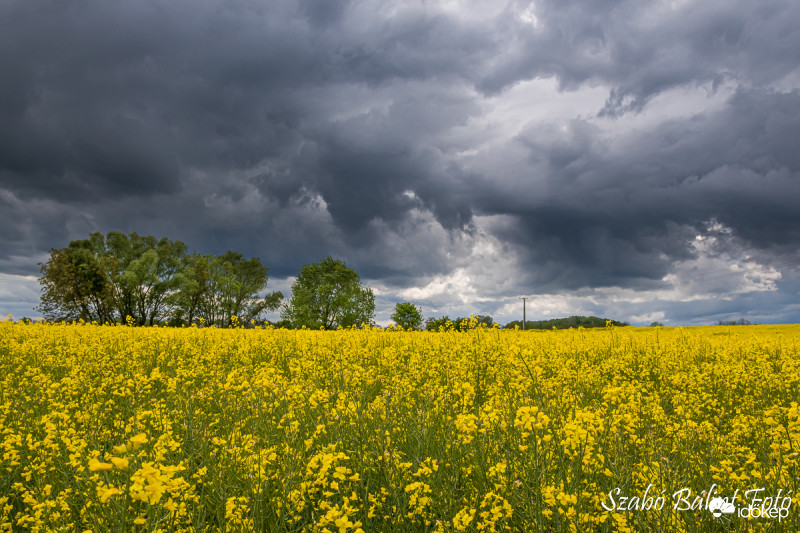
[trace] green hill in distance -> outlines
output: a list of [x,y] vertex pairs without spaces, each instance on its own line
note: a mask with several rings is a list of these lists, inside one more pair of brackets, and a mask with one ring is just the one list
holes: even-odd
[[[572,316],[567,318],[558,318],[554,319],[533,321],[527,320],[525,324],[525,329],[558,329],[563,329],[583,327],[585,328],[606,327],[606,322],[610,319],[593,316]],[[503,327],[512,329],[516,326],[522,327],[522,321],[517,320],[508,323]],[[612,326],[628,326],[628,323],[612,320],[611,321]]]

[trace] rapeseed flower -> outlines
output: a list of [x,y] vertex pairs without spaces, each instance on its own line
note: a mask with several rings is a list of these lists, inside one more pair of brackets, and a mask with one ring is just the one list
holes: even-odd
[[[613,488],[623,487],[627,494],[672,493],[685,484],[743,490],[763,486],[767,496],[795,487],[800,437],[800,326],[761,326],[737,328],[611,328],[564,331],[507,331],[468,327],[462,332],[388,332],[368,328],[330,332],[251,328],[149,328],[83,324],[1,324],[0,337],[0,531],[169,530],[245,531],[268,530],[349,532],[372,531],[550,531],[707,530],[697,513],[627,513],[603,509]],[[764,523],[731,516],[730,530],[759,529]],[[800,530],[795,502],[781,528]]]

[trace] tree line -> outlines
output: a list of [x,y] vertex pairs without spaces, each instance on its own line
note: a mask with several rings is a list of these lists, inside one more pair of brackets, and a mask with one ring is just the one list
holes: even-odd
[[265,312],[277,309],[283,296],[279,291],[259,296],[267,285],[268,269],[257,257],[245,258],[241,253],[228,251],[220,255],[191,253],[184,242],[132,233],[109,232],[106,236],[95,232],[87,239],[71,241],[67,247],[51,250],[49,259],[40,265],[41,302],[37,309],[47,321],[85,320],[111,324],[130,322],[137,325],[152,325],[166,321],[175,325],[190,324],[196,321],[209,325],[229,326],[234,316],[239,320],[257,319]]
[[191,253],[184,242],[133,233],[110,232],[105,235],[94,233],[87,239],[71,241],[67,247],[51,250],[49,258],[40,265],[41,302],[37,309],[47,321],[84,321],[110,324],[125,323],[133,325],[192,325],[227,327],[234,325],[260,323],[266,313],[281,309],[280,326],[331,329],[374,323],[374,292],[361,284],[359,275],[340,260],[329,257],[300,269],[292,288],[292,298],[284,304],[281,291],[266,293],[268,269],[258,257],[248,258],[237,252],[228,251],[220,255]]
[[[592,316],[572,316],[567,318],[533,321],[525,321],[526,329],[565,329],[582,327],[586,328],[605,327],[609,325],[618,326],[628,326],[628,323]],[[460,317],[453,319],[446,315],[438,318],[431,317],[424,321],[424,329],[428,331],[436,331],[449,330],[462,331],[479,327],[491,327],[496,326],[491,316],[478,314],[467,317]],[[422,329],[423,321],[421,310],[408,301],[396,305],[392,320],[405,329]],[[522,328],[522,321],[514,320],[502,327],[506,329]]]
[[[424,329],[428,331],[453,330],[460,331],[483,326],[488,327],[492,327],[494,323],[492,317],[488,315],[473,315],[470,317],[458,317],[452,321],[447,315],[437,318],[431,317],[424,321]],[[391,317],[395,324],[406,330],[412,329],[417,330],[423,329],[423,316],[420,308],[409,302],[402,302],[396,304],[394,311]]]
[[[240,252],[228,251],[220,255],[191,253],[184,242],[133,233],[110,232],[105,235],[94,233],[87,239],[72,241],[64,248],[51,250],[49,258],[40,265],[41,302],[37,309],[47,321],[84,321],[110,324],[125,323],[133,325],[192,325],[224,327],[262,323],[265,314],[280,309],[281,318],[274,326],[290,328],[333,329],[374,323],[375,301],[373,291],[361,283],[360,276],[342,261],[329,257],[301,268],[292,287],[292,297],[285,303],[281,291],[267,293],[268,269],[258,257],[246,258]],[[391,317],[395,324],[407,330],[464,330],[495,325],[491,315],[480,315],[451,319],[447,316],[424,319],[420,308],[409,302],[397,303]],[[603,327],[609,322],[618,326],[628,324],[596,317],[575,317],[526,322],[526,329],[542,329],[578,327]],[[521,327],[521,321],[511,321],[505,328]]]
[[751,321],[743,318],[738,319],[740,320],[733,320],[727,321],[719,320],[716,325],[723,326],[735,326],[752,325]]
[[[628,323],[594,316],[571,316],[566,318],[559,318],[546,320],[530,321],[525,321],[525,329],[565,329],[582,327],[587,328],[605,327],[609,325],[618,326],[628,326]],[[522,328],[522,321],[517,320],[508,323],[503,327],[512,329],[516,327]]]

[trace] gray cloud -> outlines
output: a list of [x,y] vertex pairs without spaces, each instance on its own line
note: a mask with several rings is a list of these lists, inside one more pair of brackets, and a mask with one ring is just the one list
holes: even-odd
[[[742,309],[767,302],[788,306],[795,284],[800,160],[795,146],[800,128],[800,33],[793,30],[800,8],[789,1],[721,3],[693,2],[512,2],[494,6],[465,2],[455,9],[419,4],[383,2],[187,2],[120,4],[87,1],[65,4],[13,1],[0,6],[0,199],[7,231],[0,237],[0,273],[33,275],[47,250],[94,231],[134,231],[181,239],[200,252],[220,252],[230,248],[262,257],[278,278],[292,275],[303,264],[331,254],[344,258],[384,291],[382,306],[414,293],[432,309],[447,309],[447,290],[454,309],[509,313],[506,299],[521,293],[560,295],[577,310],[603,311],[588,300],[569,300],[577,292],[631,316],[652,316],[645,303],[621,307],[595,290],[656,291],[687,262],[703,257],[693,241],[713,219],[732,233],[737,254],[788,267],[776,290],[757,290],[731,299]],[[695,321],[680,294],[658,311]],[[710,318],[729,312],[710,302],[690,305]],[[800,317],[796,309],[787,306],[786,317]]]
[[533,189],[526,210],[518,194],[508,200],[494,198],[487,211],[502,212],[505,206],[517,204],[519,224],[514,233],[553,261],[559,271],[563,262],[589,270],[584,277],[595,283],[610,273],[609,283],[620,283],[619,277],[647,277],[659,280],[668,270],[671,262],[686,256],[690,233],[704,221],[716,217],[756,248],[781,248],[799,242],[797,205],[799,180],[796,152],[787,145],[800,134],[800,92],[782,94],[763,91],[736,94],[719,113],[694,116],[690,120],[666,123],[646,133],[637,132],[613,143],[598,143],[589,125],[573,123],[562,136],[546,134],[547,128],[535,127],[519,139],[528,148],[533,166],[541,171],[545,198]]

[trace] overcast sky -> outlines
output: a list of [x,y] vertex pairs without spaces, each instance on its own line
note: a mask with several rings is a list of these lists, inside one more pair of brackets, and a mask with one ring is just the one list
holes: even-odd
[[124,231],[182,240],[199,253],[221,253],[230,249],[261,258],[270,268],[270,288],[289,294],[292,278],[303,265],[331,255],[345,260],[377,294],[377,320],[385,325],[396,301],[413,301],[427,316],[489,314],[502,323],[521,318],[524,294],[529,320],[589,313],[639,324],[708,324],[741,318],[763,323],[800,323],[800,4],[796,0],[746,0],[469,2],[174,0],[158,2],[5,0],[0,7],[0,313],[36,317],[38,264],[54,249],[95,232]]

